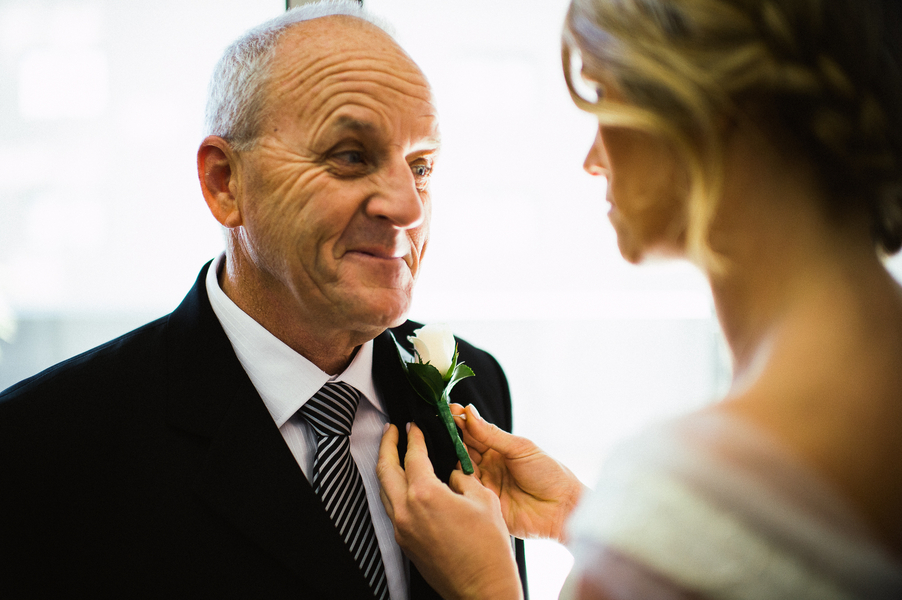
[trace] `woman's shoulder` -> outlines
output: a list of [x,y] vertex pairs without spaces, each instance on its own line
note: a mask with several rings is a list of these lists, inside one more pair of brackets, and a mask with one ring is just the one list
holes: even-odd
[[795,378],[789,372],[776,383],[767,380],[706,410],[704,418],[717,419],[731,432],[741,429],[747,433],[737,439],[756,440],[757,444],[738,444],[731,439],[733,433],[724,433],[716,447],[725,452],[740,452],[747,462],[753,457],[762,457],[769,464],[793,465],[793,473],[803,473],[829,485],[834,494],[850,505],[895,552],[902,554],[902,519],[898,507],[902,501],[902,440],[898,433],[902,420],[902,404],[899,397],[902,382],[897,373],[891,378],[880,365],[862,367],[856,363],[902,363],[902,358],[894,358],[889,353],[873,354],[860,350],[847,363],[834,365],[835,376],[822,375],[814,384],[807,384],[803,375],[806,366],[800,361],[791,361],[801,373]]
[[787,597],[806,598],[887,597],[902,590],[902,568],[875,541],[856,514],[831,487],[799,462],[776,440],[752,424],[718,411],[705,411],[656,426],[619,447],[606,463],[595,491],[575,513],[569,528],[576,556],[601,552],[627,556],[687,589],[731,597],[730,590],[750,586],[762,594],[744,597]]

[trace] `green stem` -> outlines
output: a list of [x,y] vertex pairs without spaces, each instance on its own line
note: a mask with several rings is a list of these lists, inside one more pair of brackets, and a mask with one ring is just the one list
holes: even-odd
[[447,429],[454,445],[457,456],[460,461],[463,472],[468,475],[473,473],[474,469],[469,456],[458,433],[457,427],[454,421],[448,404],[442,400],[437,403],[439,414]]

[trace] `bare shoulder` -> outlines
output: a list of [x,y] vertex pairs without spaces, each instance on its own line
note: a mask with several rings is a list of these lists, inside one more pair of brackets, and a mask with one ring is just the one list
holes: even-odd
[[869,345],[857,340],[846,345],[826,346],[815,352],[787,354],[769,369],[765,369],[753,385],[709,409],[748,422],[776,440],[786,451],[828,482],[855,507],[886,543],[898,552],[902,552],[902,519],[897,508],[902,502],[902,387],[902,349],[894,342]]

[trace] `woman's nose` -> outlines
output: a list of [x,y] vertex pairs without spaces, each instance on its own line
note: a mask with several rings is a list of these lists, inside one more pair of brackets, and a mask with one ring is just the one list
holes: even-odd
[[584,161],[583,167],[586,172],[592,175],[599,176],[608,176],[608,165],[607,158],[601,135],[601,128],[599,127],[592,145],[590,148]]

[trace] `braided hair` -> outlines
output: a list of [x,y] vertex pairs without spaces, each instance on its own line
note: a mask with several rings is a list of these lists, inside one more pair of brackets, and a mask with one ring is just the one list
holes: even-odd
[[[738,112],[752,116],[778,146],[808,157],[823,182],[830,213],[841,218],[852,213],[869,215],[875,247],[890,254],[902,248],[902,4],[897,0],[571,0],[563,35],[564,72],[574,101],[582,108],[598,115],[601,122],[641,128],[665,135],[685,159],[690,177],[690,225],[688,235],[690,251],[703,256],[706,249],[706,231],[716,209],[715,198],[722,182],[721,143],[717,125]],[[586,78],[602,72],[615,82],[627,105],[615,105],[579,92],[575,65]]]

